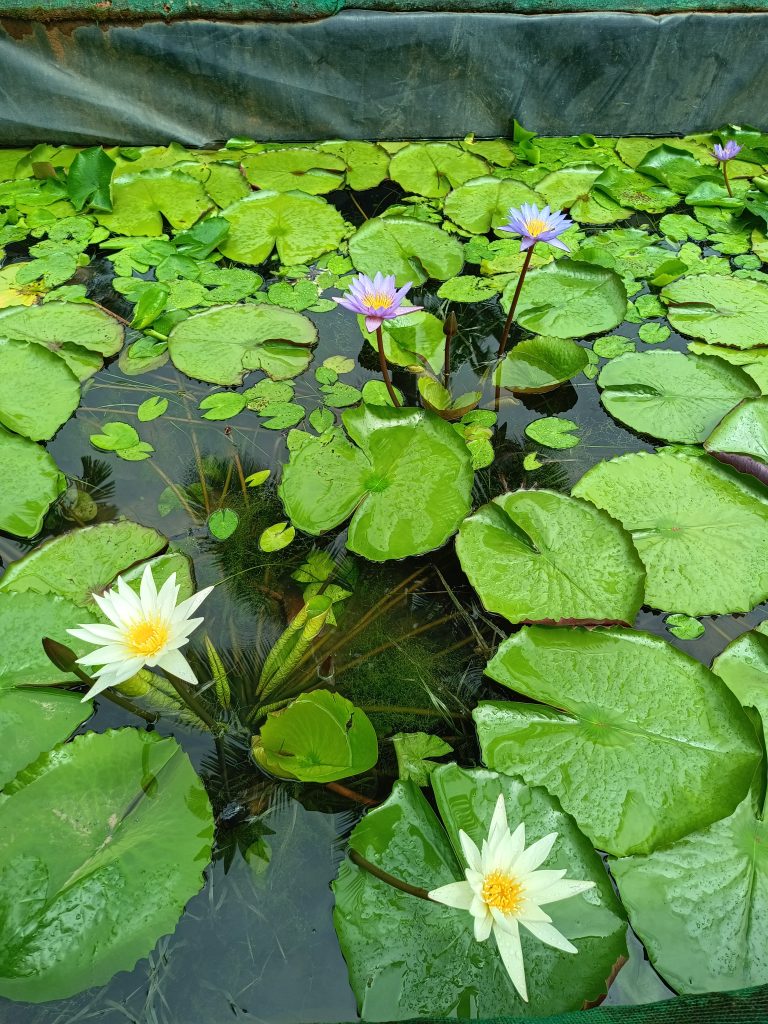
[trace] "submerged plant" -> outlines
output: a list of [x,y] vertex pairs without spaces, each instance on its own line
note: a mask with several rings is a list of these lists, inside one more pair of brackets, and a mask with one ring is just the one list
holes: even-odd
[[728,175],[728,162],[735,158],[741,152],[742,147],[733,140],[729,140],[724,146],[720,144],[715,144],[712,151],[713,155],[721,165],[723,174],[724,184],[729,196],[733,196],[732,190]]
[[507,224],[501,226],[498,230],[521,236],[520,251],[526,253],[504,327],[498,353],[499,360],[503,357],[517,305],[525,277],[530,265],[535,245],[541,241],[569,253],[569,247],[558,238],[573,225],[573,221],[559,211],[551,211],[549,205],[540,210],[536,204],[524,204],[520,208],[510,207]]
[[370,332],[376,331],[380,368],[391,400],[394,407],[399,407],[400,403],[393,389],[385,357],[382,330],[382,325],[384,321],[421,310],[424,307],[403,305],[403,301],[408,291],[412,286],[412,282],[408,282],[399,289],[395,288],[395,275],[384,276],[377,272],[373,279],[361,273],[352,281],[348,293],[333,300],[343,307],[364,316],[366,329]]
[[77,660],[84,667],[98,666],[95,680],[83,700],[124,682],[146,667],[159,667],[166,672],[182,697],[198,713],[197,702],[192,703],[184,683],[196,684],[197,680],[188,662],[179,649],[188,642],[191,633],[205,620],[190,617],[214,588],[210,586],[177,604],[180,589],[173,572],[158,592],[151,568],[148,564],[144,569],[138,596],[121,575],[117,578],[116,585],[103,595],[93,594],[93,599],[111,624],[81,624],[78,628],[66,630],[73,636],[98,647]]
[[474,919],[474,934],[477,941],[485,941],[493,932],[502,961],[517,991],[524,1000],[528,999],[519,924],[545,944],[565,952],[576,953],[578,949],[552,925],[551,919],[540,907],[576,895],[594,887],[595,882],[564,879],[565,870],[538,870],[549,855],[558,835],[552,832],[525,849],[525,823],[520,823],[512,834],[508,826],[504,796],[499,795],[487,837],[481,851],[463,830],[458,831],[462,849],[467,862],[466,881],[450,883],[427,893],[430,899],[454,908],[468,911]]

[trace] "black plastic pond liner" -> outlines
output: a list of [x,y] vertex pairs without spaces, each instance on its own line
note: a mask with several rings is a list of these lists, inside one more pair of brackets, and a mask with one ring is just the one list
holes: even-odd
[[763,14],[677,14],[660,17],[616,13],[546,15],[393,13],[349,10],[330,18],[303,22],[175,20],[112,24],[0,21],[0,145],[15,146],[47,142],[210,145],[236,135],[268,140],[421,138],[507,135],[513,116],[541,134],[684,134],[731,122],[768,129],[767,11]]
[[[538,1024],[765,1024],[768,1020],[768,985],[729,993],[720,993],[683,997],[642,1006],[614,1006],[597,1008],[589,1011],[576,1011],[548,1017],[499,1017],[479,1019],[452,1018],[453,1024],[529,1024],[534,1021]],[[445,1018],[429,1018],[407,1021],[406,1024],[444,1024]]]

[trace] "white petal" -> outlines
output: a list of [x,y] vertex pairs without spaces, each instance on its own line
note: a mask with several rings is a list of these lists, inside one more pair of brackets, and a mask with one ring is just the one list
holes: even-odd
[[143,659],[137,658],[109,667],[98,673],[92,686],[82,699],[86,700],[112,686],[118,685],[135,675],[143,665]]
[[521,921],[524,927],[532,934],[541,941],[550,946],[565,952],[574,953],[578,952],[577,948],[551,924],[542,922],[525,921]]
[[482,872],[482,865],[480,852],[471,838],[463,831],[463,830],[459,830],[459,838],[464,856],[470,868],[475,871]]
[[539,870],[531,872],[523,881],[526,897],[538,900],[538,894],[542,893],[557,883],[565,876],[566,872],[564,869],[555,869],[551,870]]
[[551,922],[551,918],[535,901],[526,899],[521,904],[515,915],[520,922],[525,923],[529,921]]
[[518,859],[515,865],[516,872],[521,875],[533,871],[547,859],[557,838],[558,833],[550,833],[534,843],[523,852]]
[[209,594],[213,591],[214,587],[210,586],[196,593],[189,598],[179,604],[174,615],[180,617],[187,618],[196,610]]
[[474,895],[470,885],[465,882],[454,882],[443,886],[435,890],[430,891],[428,895],[434,901],[456,909],[469,910],[473,900]]
[[474,917],[474,936],[477,942],[485,941],[489,937],[493,923],[493,916],[487,911],[481,916],[479,915]]
[[140,600],[144,610],[156,608],[158,594],[151,567],[148,562],[145,566],[140,585]]
[[133,615],[142,615],[144,612],[141,599],[122,577],[123,576],[119,576],[116,583],[118,595],[131,609]]
[[499,952],[508,974],[515,988],[523,1000],[528,1001],[523,955],[518,929],[515,923],[514,928],[510,931],[494,929],[494,934]]
[[489,850],[485,862],[485,871],[491,871],[500,870],[506,873],[518,874],[517,864],[518,859],[524,848],[524,826],[520,825],[516,830],[514,834],[510,834],[508,830],[504,833],[499,833],[495,843]]
[[164,650],[161,654],[151,661],[146,662],[150,665],[157,665],[177,677],[193,685],[197,685],[198,681],[185,657],[177,650],[170,651]]
[[589,881],[584,881],[565,879],[536,896],[536,902],[541,905],[552,903],[577,895],[594,887],[596,883]]
[[112,625],[88,624],[82,624],[79,628],[66,630],[69,634],[77,638],[92,644],[102,644],[106,642],[118,642],[122,640],[124,636],[124,632]]
[[157,607],[160,614],[165,618],[170,618],[175,609],[180,589],[176,582],[176,574],[175,572],[170,575],[161,588],[157,600]]
[[78,664],[86,666],[90,666],[94,665],[103,666],[114,664],[134,659],[135,655],[131,654],[129,650],[125,645],[119,644],[110,644],[102,646],[82,657],[78,658]]
[[489,843],[495,833],[504,834],[509,834],[504,796],[500,794],[497,799],[489,830]]

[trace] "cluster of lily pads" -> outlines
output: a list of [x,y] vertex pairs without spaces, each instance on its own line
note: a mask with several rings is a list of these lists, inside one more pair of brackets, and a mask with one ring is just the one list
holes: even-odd
[[[665,613],[670,633],[693,640],[704,616],[750,612],[768,598],[768,238],[768,136],[741,127],[684,139],[541,138],[517,125],[510,140],[410,143],[333,142],[280,146],[233,138],[221,149],[39,147],[0,155],[0,462],[4,469],[0,530],[26,541],[54,533],[7,567],[0,581],[0,617],[7,640],[0,658],[0,893],[0,995],[36,1001],[71,995],[129,968],[174,926],[211,856],[215,822],[204,786],[177,741],[132,728],[72,736],[93,712],[79,684],[149,721],[166,714],[212,731],[246,736],[254,762],[271,778],[326,785],[369,771],[381,754],[375,727],[311,662],[321,640],[338,627],[349,594],[314,547],[293,578],[305,585],[302,603],[257,669],[247,706],[237,704],[221,654],[205,635],[205,680],[178,653],[199,621],[188,618],[201,598],[188,557],[155,530],[121,518],[57,534],[54,516],[72,486],[44,446],[77,411],[94,378],[111,358],[128,378],[163,369],[215,386],[198,403],[201,422],[251,417],[265,430],[288,431],[277,493],[284,517],[260,530],[257,548],[268,556],[308,537],[342,536],[346,551],[376,563],[428,554],[450,542],[480,603],[507,635],[486,665],[486,675],[515,699],[479,701],[473,712],[481,768],[439,762],[452,748],[437,736],[412,731],[393,737],[400,780],[354,829],[335,887],[337,932],[364,1019],[558,1013],[600,999],[626,948],[628,921],[663,979],[679,993],[765,984],[767,862],[764,857],[768,636],[762,625],[731,642],[709,668],[665,640],[634,628],[642,607]],[[602,407],[649,449],[598,462],[568,492],[537,486],[537,474],[556,451],[580,445],[577,422],[545,415],[526,424],[525,488],[477,497],[476,474],[493,466],[501,402],[571,386],[598,387]],[[169,416],[168,398],[155,393],[127,419],[105,419],[89,442],[108,457],[137,463],[158,457],[141,426]],[[364,362],[378,351],[380,374],[346,383],[357,363],[344,354],[313,364],[319,321],[357,314]],[[462,349],[462,318],[475,306],[493,311],[497,345],[487,354]],[[228,543],[247,527],[224,500],[204,519],[215,542]],[[237,462],[244,495],[267,486],[268,467],[246,475]],[[167,510],[189,505],[189,493],[172,482],[161,499]],[[474,390],[455,393],[462,361],[474,369]],[[106,267],[112,296],[97,290]]]

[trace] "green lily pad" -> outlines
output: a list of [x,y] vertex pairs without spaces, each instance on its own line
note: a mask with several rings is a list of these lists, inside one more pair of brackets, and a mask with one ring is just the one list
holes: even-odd
[[431,889],[463,878],[466,863],[459,844],[458,829],[465,830],[478,845],[486,838],[497,796],[503,792],[510,823],[525,822],[527,843],[555,831],[559,836],[545,868],[567,870],[571,877],[593,880],[597,886],[585,894],[546,906],[555,926],[580,949],[576,956],[546,946],[520,929],[530,1002],[523,1002],[512,985],[492,937],[482,944],[475,941],[469,913],[441,906],[397,890],[346,859],[333,886],[336,899],[334,922],[363,1020],[456,1017],[530,1017],[576,1009],[603,993],[614,961],[626,951],[624,916],[597,855],[571,819],[543,789],[531,789],[517,781],[483,770],[468,771],[446,764],[431,774],[442,823],[413,782],[396,782],[389,799],[366,815],[350,836],[350,847],[378,867],[410,884]]
[[450,190],[487,173],[488,167],[485,161],[451,143],[413,143],[402,148],[392,157],[389,167],[389,177],[400,184],[408,192],[432,198],[446,196]]
[[162,234],[164,229],[164,217],[175,229],[189,229],[214,204],[199,181],[185,172],[169,168],[160,168],[122,175],[112,181],[112,212],[98,214],[98,222],[115,234],[156,236]]
[[374,143],[359,141],[332,141],[323,143],[318,147],[321,151],[331,153],[342,161],[346,169],[346,183],[348,188],[358,191],[363,191],[377,186],[387,177],[390,159],[389,154],[380,146]]
[[159,938],[173,930],[188,900],[201,888],[211,849],[213,819],[205,790],[188,758],[174,740],[129,728],[100,734],[89,733],[39,759],[8,786],[0,810],[3,921],[0,960],[0,994],[7,998],[36,1002],[63,998],[109,981],[116,972],[133,968],[137,960],[148,955]]
[[630,169],[610,165],[594,182],[593,187],[605,193],[615,202],[621,206],[652,213],[660,213],[672,206],[678,205],[680,200],[677,193],[658,184],[654,179]]
[[588,363],[587,351],[569,339],[539,336],[518,342],[507,354],[498,371],[500,385],[516,393],[538,394],[552,390],[581,372]]
[[657,180],[677,194],[686,194],[703,181],[710,181],[720,184],[721,174],[713,167],[702,164],[690,153],[666,144],[663,144],[649,151],[636,166],[636,171]]
[[530,785],[541,785],[551,792],[598,848],[619,856],[656,849],[731,813],[749,790],[760,755],[752,724],[728,688],[707,667],[655,636],[622,628],[601,630],[525,627],[503,643],[485,671],[498,682],[541,703],[481,702],[474,712],[483,758],[488,766],[522,778]]
[[92,647],[69,636],[67,630],[82,623],[84,615],[82,608],[63,598],[31,592],[23,593],[1,592],[0,597],[0,615],[5,641],[0,656],[0,675],[3,681],[3,688],[21,686],[46,686],[67,681],[76,682],[75,676],[58,670],[47,657],[41,643],[42,638],[47,636],[83,654]]
[[[267,429],[283,430],[297,425],[304,419],[306,412],[301,405],[291,402],[275,402],[264,407],[258,414],[264,418],[261,425]],[[358,392],[357,398],[361,397]]]
[[754,379],[763,395],[768,394],[768,348],[754,348],[746,350],[733,349],[722,345],[712,345],[702,342],[688,342],[688,350],[696,354],[716,356],[734,365],[740,366]]
[[588,199],[593,182],[604,172],[604,167],[590,163],[584,163],[565,167],[551,172],[536,183],[536,191],[545,198],[547,203],[554,209],[569,209],[579,202],[585,203]]
[[637,432],[666,440],[695,444],[704,441],[726,413],[744,399],[757,396],[758,388],[752,379],[740,369],[719,359],[670,351],[627,353],[604,367],[598,379],[603,405],[611,415]]
[[705,626],[696,618],[678,613],[674,613],[665,617],[665,625],[668,631],[679,639],[686,640],[694,640],[705,634]]
[[519,207],[525,203],[541,203],[541,196],[523,183],[512,179],[501,179],[491,176],[473,178],[450,193],[445,199],[444,208],[445,215],[456,224],[470,232],[484,235],[506,223],[510,207]]
[[638,333],[640,340],[647,344],[659,344],[664,342],[670,337],[671,331],[666,325],[655,323],[645,323],[640,326]]
[[622,622],[631,625],[643,602],[645,571],[628,534],[610,517],[587,503],[552,491],[538,490],[504,494],[485,505],[462,523],[456,543],[460,563],[487,610],[504,615],[511,622]]
[[485,278],[469,275],[461,275],[444,282],[437,291],[438,298],[447,299],[451,301],[472,303],[481,302],[493,297],[500,291],[500,287]]
[[7,685],[7,681],[3,679],[0,689],[0,787],[4,787],[20,771],[57,743],[65,741],[93,712],[92,702],[82,702],[79,695],[55,689],[17,690]]
[[82,608],[92,604],[92,594],[102,592],[110,586],[119,574],[163,550],[167,545],[167,539],[153,529],[128,520],[120,520],[76,529],[47,541],[10,565],[0,580],[0,592],[48,594],[63,597]]
[[550,448],[563,450],[577,446],[581,440],[573,433],[580,429],[578,424],[570,420],[554,416],[550,416],[534,420],[525,427],[525,434],[534,441]]
[[378,272],[395,275],[398,288],[409,282],[417,286],[431,278],[443,281],[458,275],[464,265],[463,247],[457,239],[435,225],[400,216],[392,217],[372,218],[365,222],[349,240],[349,254],[355,269],[371,277]]
[[765,953],[768,933],[768,824],[756,815],[752,797],[746,797],[731,815],[646,856],[635,856],[611,861],[611,868],[634,929],[645,946],[656,970],[680,993],[712,992],[763,985],[768,981]]
[[239,515],[234,510],[227,508],[216,509],[208,518],[207,525],[211,536],[220,541],[227,540],[237,530],[239,523]]
[[309,148],[272,150],[246,156],[242,161],[248,181],[262,190],[271,190],[277,192],[289,192],[294,190],[314,195],[326,193],[338,189],[342,185],[346,166],[343,160],[333,154]]
[[254,737],[252,749],[255,760],[264,770],[279,777],[315,783],[329,782],[363,773],[372,768],[378,758],[378,743],[376,733],[370,721],[362,711],[340,695],[326,690],[317,690],[301,695],[283,710],[269,714],[258,737]]
[[727,413],[705,441],[704,448],[720,461],[731,465],[739,471],[752,474],[764,483],[768,485],[768,398],[763,397],[744,401],[731,411]]
[[0,312],[0,336],[35,343],[46,347],[61,357],[79,378],[84,377],[77,369],[91,352],[106,357],[114,355],[122,348],[125,330],[117,320],[98,307],[82,303],[52,302],[39,306],[6,309]]
[[290,545],[295,538],[295,528],[286,521],[280,521],[264,529],[259,538],[259,549],[266,552],[272,552],[281,550]]
[[246,397],[242,394],[235,392],[218,392],[202,398],[199,407],[203,411],[202,418],[209,420],[224,420],[236,416],[243,411],[246,406]]
[[320,438],[309,437],[301,447],[292,451],[279,488],[284,507],[295,527],[315,536],[338,526],[352,515],[347,542],[347,549],[376,561],[424,553],[441,546],[453,534],[469,510],[473,473],[466,445],[450,424],[427,411],[362,405],[341,415],[351,442],[339,431],[326,433]]
[[592,350],[595,355],[601,358],[612,359],[629,352],[634,352],[636,349],[635,343],[631,340],[619,335],[610,335],[604,337],[595,339],[592,346]]
[[152,396],[140,404],[137,410],[137,417],[140,422],[150,422],[162,416],[168,410],[168,399],[157,396]]
[[270,305],[227,305],[213,308],[192,316],[175,326],[169,336],[168,343],[171,360],[177,368],[190,377],[221,385],[240,385],[248,372],[261,369],[272,379],[279,380],[293,377],[305,370],[312,359],[311,347],[317,342],[317,330],[310,320],[297,312]]
[[[401,366],[420,366],[423,359],[435,373],[443,369],[445,353],[445,335],[442,321],[434,315],[425,311],[417,311],[383,323],[382,330],[385,356],[388,362]],[[376,334],[366,331],[363,317],[358,318],[363,335],[373,349],[377,349]]]
[[725,276],[702,274],[676,280],[662,290],[661,296],[668,306],[668,319],[674,329],[685,335],[703,339],[711,343],[745,349],[768,344],[768,283]]
[[[623,321],[626,310],[626,291],[619,276],[611,270],[565,258],[528,273],[524,282],[515,318],[521,327],[536,333],[563,338],[575,338],[610,331]],[[511,280],[502,293],[502,308],[507,312],[517,283]]]
[[606,510],[632,533],[634,543],[647,570],[645,602],[653,608],[695,616],[746,612],[768,598],[768,498],[762,485],[705,455],[698,456],[668,449],[655,454],[640,452],[602,462],[586,473],[571,492]]
[[731,642],[713,661],[712,669],[725,683],[734,694],[742,706],[756,708],[762,720],[764,735],[768,727],[768,638],[765,621],[756,628],[744,633]]
[[452,746],[437,736],[422,732],[396,734],[392,739],[397,761],[399,778],[404,781],[411,780],[421,788],[429,786],[431,773],[440,765],[432,758],[445,756],[453,751]]
[[41,529],[44,517],[50,506],[67,488],[66,481],[53,459],[44,449],[27,439],[6,431],[0,427],[0,460],[3,466],[4,482],[0,495],[0,529],[16,536],[28,538],[34,537]]
[[219,247],[224,256],[242,263],[259,264],[265,261],[276,247],[279,259],[287,266],[309,262],[338,247],[347,229],[341,214],[331,205],[320,197],[294,192],[261,191],[242,199],[223,210],[221,216],[229,222],[229,232]]
[[78,379],[60,357],[39,344],[0,337],[0,424],[32,440],[49,440],[77,409],[80,399],[80,385]]

